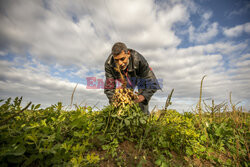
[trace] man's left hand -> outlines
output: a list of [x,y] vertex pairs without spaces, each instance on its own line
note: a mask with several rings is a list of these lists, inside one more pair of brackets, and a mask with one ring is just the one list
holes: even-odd
[[138,98],[139,99],[134,100],[135,103],[139,103],[145,100],[145,97],[143,95],[139,95]]

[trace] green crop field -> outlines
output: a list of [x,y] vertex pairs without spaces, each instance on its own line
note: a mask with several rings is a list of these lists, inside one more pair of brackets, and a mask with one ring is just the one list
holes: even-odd
[[115,106],[108,106],[99,111],[92,111],[91,107],[83,106],[71,111],[64,111],[61,103],[56,104],[42,110],[39,105],[33,105],[28,109],[21,107],[22,98],[18,98],[11,100],[10,98],[5,101],[1,100],[0,115],[0,166],[104,166],[215,166],[249,166],[249,123],[250,116],[248,112],[243,112],[241,107],[231,104],[215,105],[209,106],[204,104],[200,106],[193,112],[186,112],[181,114],[174,110],[163,110],[147,115],[141,112],[137,105],[123,107],[122,115]]

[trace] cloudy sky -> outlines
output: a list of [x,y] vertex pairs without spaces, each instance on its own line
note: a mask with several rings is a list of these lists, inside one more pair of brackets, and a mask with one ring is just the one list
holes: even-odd
[[31,101],[36,104],[41,103],[43,107],[62,101],[64,105],[69,105],[72,92],[78,82],[74,98],[74,103],[95,106],[99,108],[109,103],[102,89],[86,89],[86,77],[95,77],[100,80],[105,78],[104,63],[108,56],[114,43],[120,41],[126,43],[128,47],[136,50],[144,56],[152,68],[157,78],[163,79],[163,88],[154,95],[150,103],[151,110],[156,104],[159,109],[164,106],[167,96],[173,88],[175,89],[172,99],[172,108],[182,111],[189,111],[198,101],[201,78],[206,75],[203,86],[203,99],[209,103],[213,98],[216,104],[229,100],[229,93],[232,92],[233,102],[239,102],[245,109],[250,110],[250,37],[250,2],[246,0],[121,0],[35,0],[0,0],[0,98],[5,99],[9,97],[23,96],[24,103]]

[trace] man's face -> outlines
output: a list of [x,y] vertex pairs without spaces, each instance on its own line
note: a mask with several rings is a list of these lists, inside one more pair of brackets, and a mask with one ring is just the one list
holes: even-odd
[[130,54],[129,50],[128,53],[125,53],[123,50],[119,55],[115,56],[114,57],[115,63],[118,64],[121,70],[125,70],[128,65],[129,61]]

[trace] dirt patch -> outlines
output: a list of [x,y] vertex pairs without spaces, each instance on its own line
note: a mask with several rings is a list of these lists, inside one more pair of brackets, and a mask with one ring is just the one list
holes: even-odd
[[117,156],[115,157],[113,157],[110,155],[105,151],[92,151],[101,158],[100,165],[102,167],[109,167],[126,166],[130,167],[131,166],[136,166],[140,163],[142,167],[154,167],[154,159],[152,155],[148,153],[150,152],[148,151],[143,149],[139,152],[138,148],[137,148],[135,143],[129,141],[125,141],[119,145],[117,149]]
[[135,166],[139,164],[140,164],[144,167],[151,167],[155,166],[153,162],[153,157],[149,155],[147,150],[143,150],[143,148],[139,153],[139,149],[137,147],[136,149],[136,144],[133,143],[128,141],[125,141],[119,145],[118,149],[121,154],[122,157],[127,164],[125,165],[130,166]]
[[117,166],[115,162],[107,152],[108,151],[100,151],[94,150],[96,151],[91,151],[94,153],[99,156],[99,157],[101,160],[99,165],[101,166],[99,167],[115,167]]
[[189,161],[189,164],[192,164],[196,167],[205,167],[203,166],[208,167],[214,167],[215,165],[211,162],[207,160],[198,158],[195,156]]

